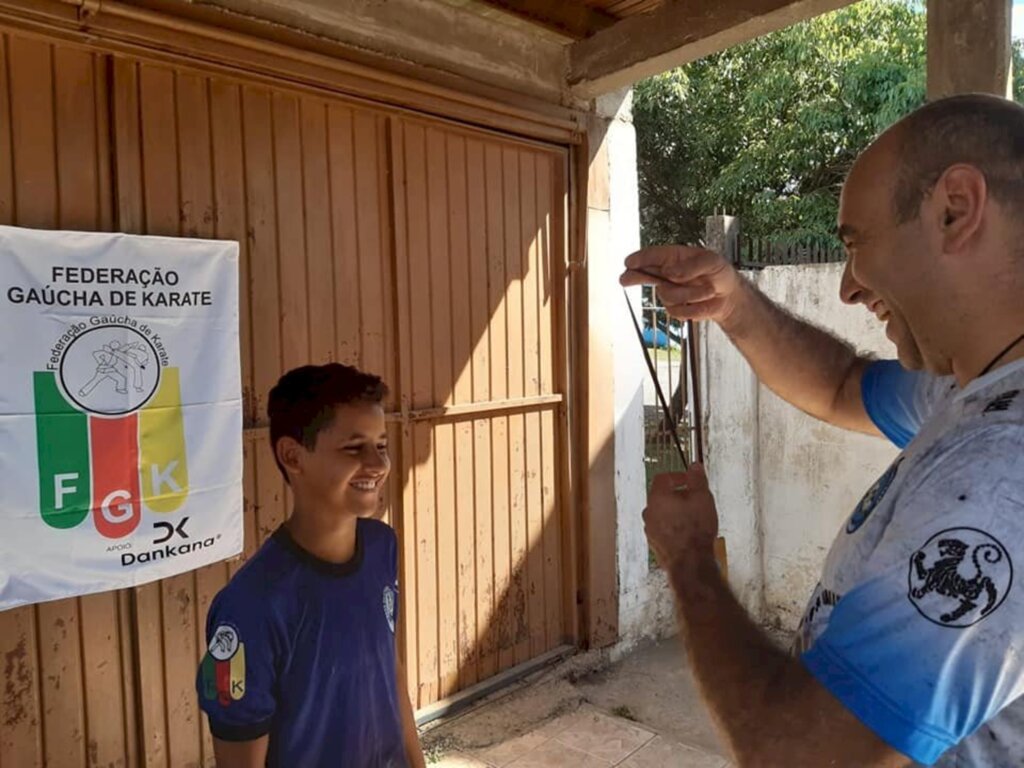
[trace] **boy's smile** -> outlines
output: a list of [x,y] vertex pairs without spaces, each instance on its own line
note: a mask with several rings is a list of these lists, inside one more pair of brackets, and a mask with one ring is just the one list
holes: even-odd
[[386,427],[383,408],[379,404],[356,402],[335,407],[333,420],[317,436],[315,447],[311,450],[300,446],[296,456],[296,473],[292,475],[292,484],[301,506],[359,517],[373,516],[378,512],[381,492],[390,471]]

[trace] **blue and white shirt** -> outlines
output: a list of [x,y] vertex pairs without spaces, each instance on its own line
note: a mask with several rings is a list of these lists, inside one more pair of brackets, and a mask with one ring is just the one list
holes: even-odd
[[300,547],[282,525],[214,599],[207,618],[208,649],[197,675],[198,702],[208,717],[213,736],[229,741],[246,741],[269,735],[268,768],[406,768],[400,712],[396,677],[395,620],[398,610],[396,537],[391,527],[371,519],[358,519],[355,554],[347,564],[334,564],[319,559]]
[[904,450],[858,504],[834,542],[801,624],[796,647],[808,671],[884,741],[918,763],[953,768],[1024,766],[1024,585],[1017,584],[1024,561],[1024,361],[1013,362],[959,389],[953,380],[904,371],[896,362],[875,362],[865,373],[862,390],[865,407],[878,429]]

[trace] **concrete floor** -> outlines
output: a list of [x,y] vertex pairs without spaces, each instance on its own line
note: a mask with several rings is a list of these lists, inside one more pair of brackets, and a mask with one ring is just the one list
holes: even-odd
[[423,736],[429,764],[443,768],[574,768],[729,768],[730,764],[701,701],[676,638],[642,648],[614,665],[595,669],[596,662],[583,657],[538,674],[469,711],[429,728]]

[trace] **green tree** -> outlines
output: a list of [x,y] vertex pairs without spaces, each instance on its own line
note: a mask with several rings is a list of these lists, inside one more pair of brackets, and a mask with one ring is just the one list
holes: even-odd
[[[860,3],[754,40],[637,84],[634,95],[634,119],[637,132],[642,232],[645,243],[694,242],[703,236],[704,217],[718,210],[741,216],[744,231],[752,235],[794,240],[829,239],[834,229],[840,186],[854,158],[876,134],[925,101],[926,22],[923,4],[906,0],[864,0]],[[1024,92],[1024,60],[1019,43],[1014,50],[1014,92]]]

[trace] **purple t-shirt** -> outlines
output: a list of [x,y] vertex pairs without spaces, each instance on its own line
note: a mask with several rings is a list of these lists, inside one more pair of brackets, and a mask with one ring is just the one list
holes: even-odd
[[196,677],[199,700],[217,739],[244,742],[269,734],[268,767],[357,766],[361,768],[402,768],[406,766],[396,680],[395,619],[398,609],[396,536],[389,526],[371,519],[358,520],[355,556],[347,563],[339,565],[320,560],[300,547],[282,525],[214,599],[206,622],[208,649]]

